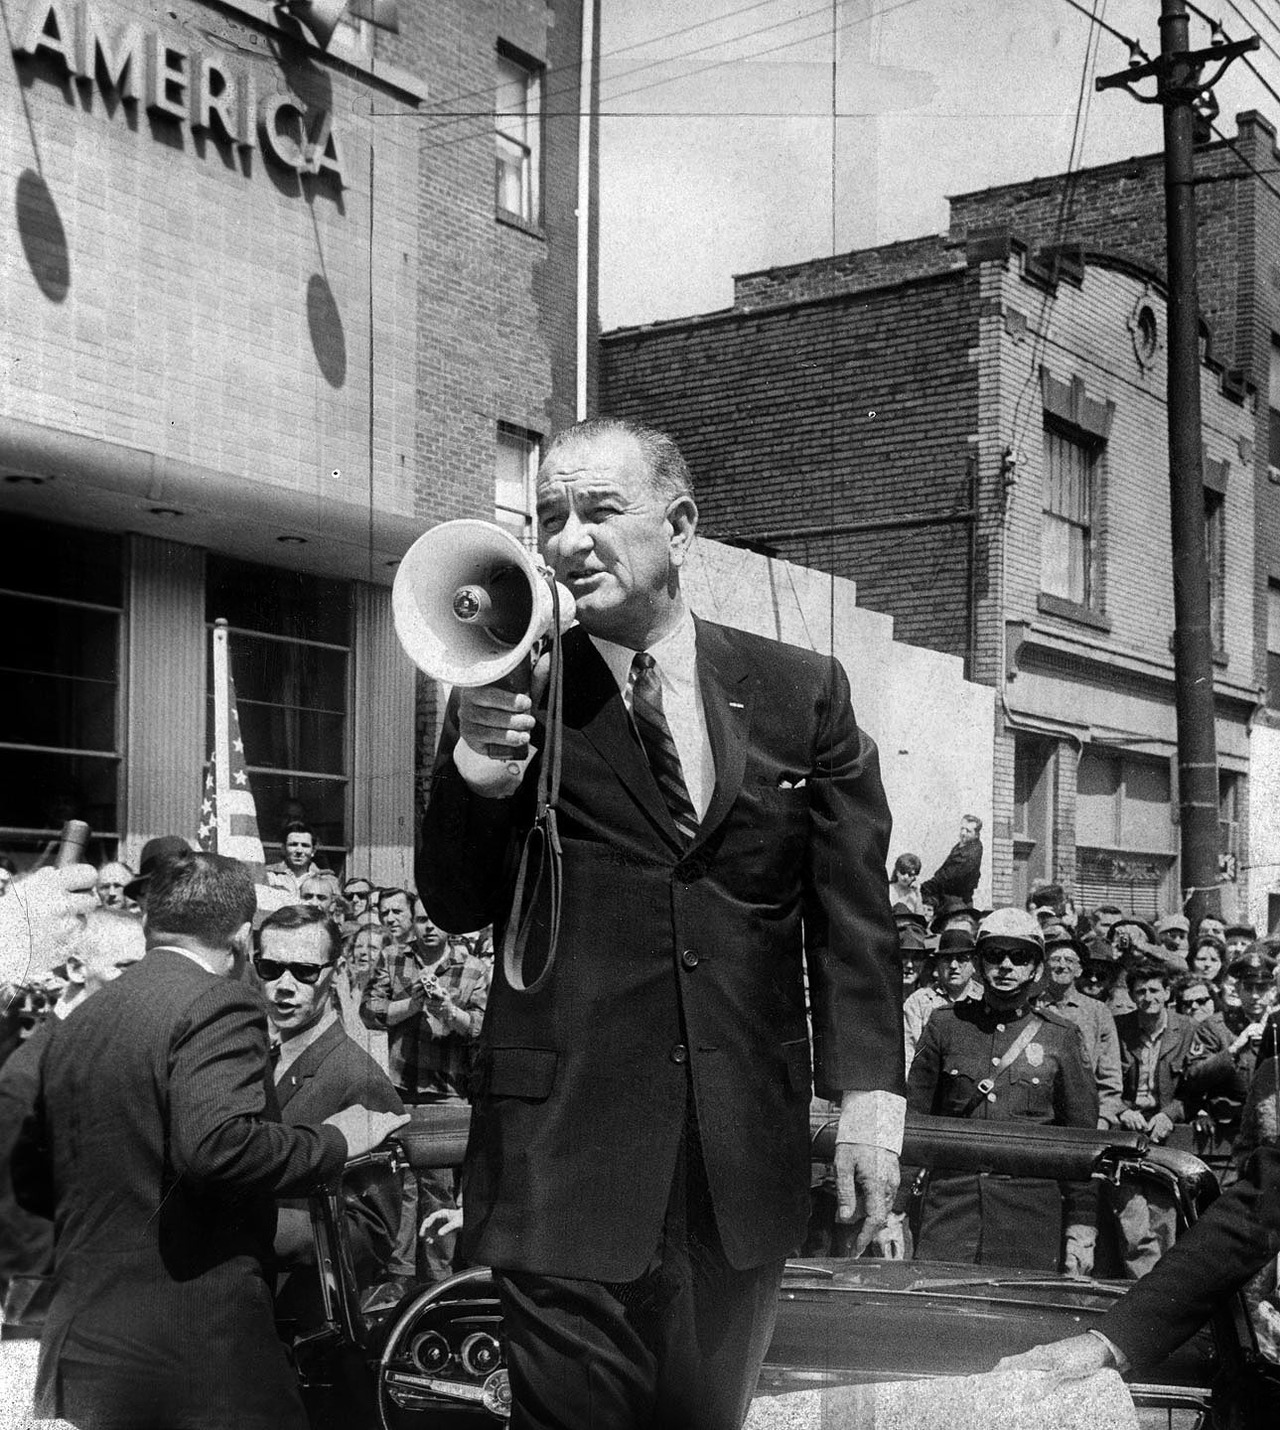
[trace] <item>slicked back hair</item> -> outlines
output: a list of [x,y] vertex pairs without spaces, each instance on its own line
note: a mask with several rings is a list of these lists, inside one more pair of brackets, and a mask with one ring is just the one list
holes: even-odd
[[265,918],[254,934],[254,949],[261,954],[264,934],[273,931],[284,932],[313,927],[323,928],[328,941],[328,954],[330,965],[336,962],[342,951],[342,934],[336,923],[325,911],[315,906],[303,905],[289,905],[274,911]]
[[628,436],[638,444],[645,456],[650,486],[656,494],[668,501],[681,497],[694,498],[692,477],[685,459],[674,439],[660,430],[624,419],[601,416],[580,422],[556,435],[552,440],[543,461],[544,465],[562,447],[604,436]]
[[247,866],[229,856],[191,851],[160,861],[151,874],[146,899],[145,929],[149,937],[152,933],[187,934],[212,947],[224,946],[244,923],[251,921],[257,908],[254,882]]

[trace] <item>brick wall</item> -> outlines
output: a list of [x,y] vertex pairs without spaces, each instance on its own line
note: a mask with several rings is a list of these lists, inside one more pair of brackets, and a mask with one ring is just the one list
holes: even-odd
[[965,267],[964,246],[941,235],[931,235],[743,275],[734,275],[734,308],[738,311],[752,311],[764,307],[783,306],[805,300],[867,290]]
[[968,528],[962,523],[826,536],[778,536],[779,530],[910,516],[941,517],[967,507],[976,402],[976,372],[968,356],[975,332],[967,270],[888,289],[735,315],[720,315],[605,335],[602,345],[602,406],[611,413],[645,419],[671,431],[687,454],[696,480],[703,529],[718,540],[764,539],[788,560],[818,567],[856,581],[860,605],[894,615],[897,639],[949,653],[967,655],[969,619]]

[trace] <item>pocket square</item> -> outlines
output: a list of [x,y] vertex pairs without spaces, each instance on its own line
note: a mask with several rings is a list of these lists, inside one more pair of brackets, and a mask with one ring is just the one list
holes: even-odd
[[801,789],[805,787],[807,783],[806,778],[802,776],[793,781],[784,777],[780,779],[777,786],[780,790],[797,789]]

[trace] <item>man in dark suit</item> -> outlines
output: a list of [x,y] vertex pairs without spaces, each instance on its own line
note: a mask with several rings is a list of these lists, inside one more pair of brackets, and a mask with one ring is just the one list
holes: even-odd
[[[855,725],[844,671],[835,660],[693,618],[679,584],[698,520],[686,464],[664,434],[603,419],[581,424],[554,440],[538,476],[538,523],[543,556],[575,598],[579,626],[564,637],[564,758],[557,817],[565,880],[557,958],[544,982],[524,993],[497,967],[481,1039],[471,1137],[464,1173],[464,1255],[498,1269],[518,1430],[549,1426],[736,1430],[744,1415],[772,1327],[783,1260],[805,1237],[809,1184],[810,1020],[819,1093],[842,1099],[837,1166],[841,1212],[846,1221],[864,1204],[859,1251],[886,1219],[896,1181],[904,1105],[900,970],[884,877],[890,823],[873,743]],[[418,882],[434,922],[460,931],[508,919],[510,854],[529,823],[545,729],[540,701],[490,686],[463,692],[450,711],[427,813]],[[524,977],[536,976],[549,951],[545,898],[533,922]],[[510,749],[509,761],[485,756],[490,746]]]
[[958,840],[934,874],[920,886],[921,899],[936,909],[948,895],[964,903],[971,903],[980,878],[983,849],[981,838],[982,820],[978,817],[969,813],[961,821]]
[[266,1020],[260,1000],[232,978],[241,968],[256,902],[248,868],[221,855],[184,853],[164,862],[151,876],[146,919],[147,955],[52,1031],[42,1063],[39,1099],[15,1152],[12,1175],[20,1201],[55,1218],[56,1288],[41,1340],[36,1413],[95,1430],[275,1430],[305,1426],[294,1378],[274,1327],[271,1294],[264,1271],[275,1227],[275,1196],[301,1195],[338,1172],[347,1156],[368,1150],[406,1119],[352,1107],[317,1127],[281,1127],[268,1072]]

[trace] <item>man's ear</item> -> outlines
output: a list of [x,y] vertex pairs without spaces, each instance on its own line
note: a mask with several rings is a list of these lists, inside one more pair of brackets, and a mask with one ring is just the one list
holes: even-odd
[[677,567],[683,564],[693,543],[698,519],[698,510],[692,496],[686,494],[675,499],[667,506],[666,519],[672,529],[669,546],[671,563]]
[[71,953],[66,957],[65,964],[68,982],[81,986],[85,985],[87,973],[85,963],[79,954]]

